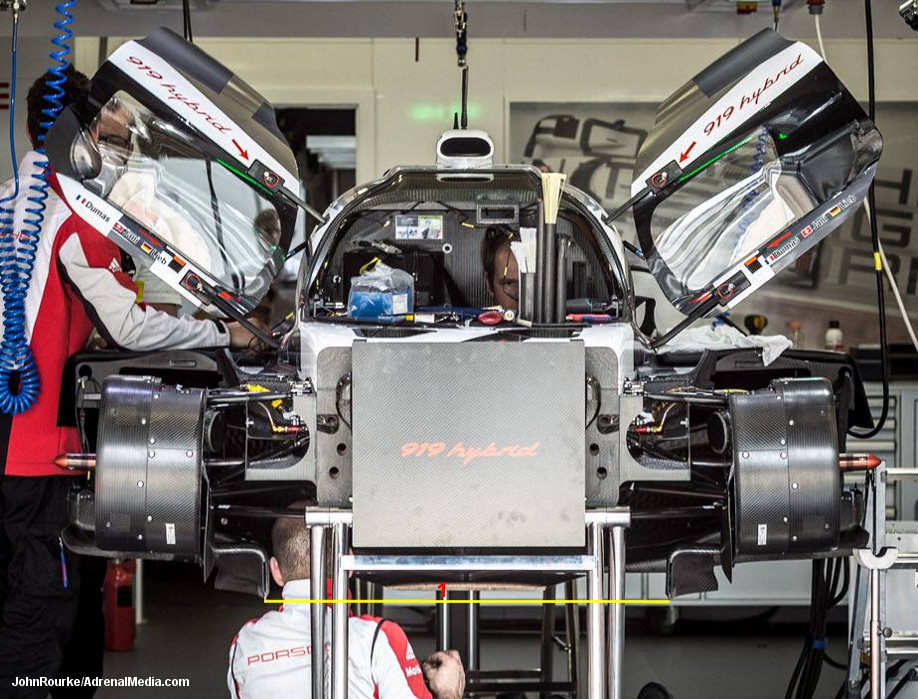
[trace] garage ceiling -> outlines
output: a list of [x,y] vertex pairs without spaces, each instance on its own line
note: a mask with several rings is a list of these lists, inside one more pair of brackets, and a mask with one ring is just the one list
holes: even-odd
[[[744,38],[771,24],[772,14],[769,0],[760,0],[757,14],[737,17],[732,0],[466,0],[471,41],[482,38]],[[306,37],[396,37],[445,38],[453,36],[453,0],[192,0],[195,36]],[[158,24],[181,30],[181,0],[139,0],[86,0],[74,9],[76,20],[73,27],[79,36],[141,36]],[[863,4],[861,0],[828,0],[822,28],[827,39],[863,38]],[[873,3],[876,37],[914,40],[915,36],[899,17],[893,0]],[[21,35],[47,37],[55,16],[52,2],[33,0],[24,14],[20,29]],[[787,36],[812,38],[815,32],[803,0],[786,0],[780,28]],[[9,34],[10,22],[0,23],[0,34]]]

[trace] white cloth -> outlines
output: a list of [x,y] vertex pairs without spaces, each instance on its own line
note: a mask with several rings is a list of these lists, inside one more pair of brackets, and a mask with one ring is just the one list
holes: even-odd
[[792,346],[792,342],[786,337],[781,335],[768,336],[756,335],[744,335],[736,329],[724,324],[712,328],[709,323],[703,326],[693,327],[684,331],[671,340],[658,351],[664,353],[679,351],[696,351],[738,348],[761,348],[763,364],[767,366],[777,359],[785,350]]
[[[234,640],[229,652],[228,688],[233,699],[273,699],[279,697],[299,697],[311,699],[312,673],[311,617],[309,604],[284,603],[279,609],[247,622]],[[422,670],[402,629],[393,622],[371,617],[350,617],[348,629],[348,696],[352,699],[432,699],[423,680]],[[283,592],[284,599],[310,599],[310,580],[297,580],[286,583]],[[329,688],[330,670],[328,650],[330,646],[330,625],[326,624],[325,686]]]

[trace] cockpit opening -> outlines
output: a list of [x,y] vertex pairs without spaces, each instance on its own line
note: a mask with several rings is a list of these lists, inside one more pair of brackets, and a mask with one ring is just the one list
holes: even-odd
[[[535,265],[525,241],[534,241],[538,223],[539,179],[533,170],[480,171],[476,180],[435,171],[397,172],[339,215],[337,227],[326,232],[317,252],[318,270],[314,271],[306,312],[318,317],[341,319],[349,315],[348,300],[355,281],[379,263],[408,273],[413,280],[412,312],[398,314],[415,318],[387,319],[427,323],[432,315],[438,323],[476,318],[488,309],[512,312],[507,318],[526,311],[527,276],[535,274]],[[557,226],[558,240],[565,243],[566,295],[571,313],[582,313],[584,308],[615,320],[623,319],[623,287],[619,264],[604,230],[575,200],[563,198]]]

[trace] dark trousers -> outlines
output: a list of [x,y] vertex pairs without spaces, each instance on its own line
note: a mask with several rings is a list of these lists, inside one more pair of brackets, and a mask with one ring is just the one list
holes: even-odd
[[54,678],[58,676],[76,615],[79,596],[79,568],[76,555],[63,550],[60,535],[66,521],[66,499],[73,482],[71,477],[19,477],[2,475],[0,479],[0,609],[0,698],[44,699],[49,691],[47,687],[14,687],[15,678]]
[[[107,567],[107,559],[81,555],[78,560],[80,583],[79,603],[75,622],[69,642],[64,651],[63,662],[59,673],[59,677],[103,677],[103,667],[105,631],[103,611],[103,585]],[[93,687],[63,687],[51,689],[52,699],[92,699],[97,689]]]

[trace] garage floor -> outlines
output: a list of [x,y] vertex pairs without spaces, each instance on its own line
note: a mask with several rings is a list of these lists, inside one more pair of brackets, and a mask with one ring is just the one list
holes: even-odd
[[[671,636],[648,635],[639,619],[629,621],[626,650],[625,699],[632,699],[646,682],[655,681],[666,685],[677,699],[773,699],[783,697],[801,645],[804,629],[801,623],[753,624],[692,621],[680,622]],[[190,679],[188,689],[102,688],[96,694],[97,699],[111,699],[167,697],[205,699],[225,699],[230,696],[226,684],[227,654],[232,638],[245,621],[265,612],[266,606],[249,597],[205,590],[194,578],[194,570],[156,581],[162,571],[150,570],[147,579],[147,623],[139,627],[135,650],[127,653],[106,653],[105,676],[115,678],[129,676]],[[532,668],[538,666],[538,640],[534,634],[512,636],[485,634],[482,640],[483,669],[499,667]],[[825,665],[818,698],[833,699],[844,673]],[[419,657],[433,651],[433,638],[422,631],[408,631]],[[844,639],[832,637],[830,647],[833,656],[842,659]],[[557,678],[565,674],[565,656],[558,652],[554,661]],[[736,610],[729,612],[735,620],[746,612]],[[407,620],[412,618],[410,611],[400,610]]]

